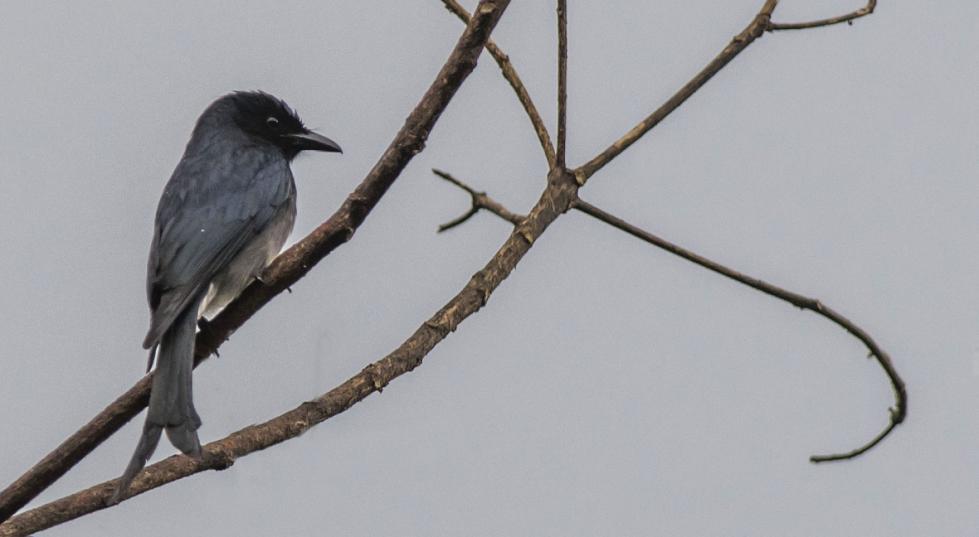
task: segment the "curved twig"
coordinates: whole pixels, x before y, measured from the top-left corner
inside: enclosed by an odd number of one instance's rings
[[[306,274],[324,257],[339,246],[348,241],[411,159],[422,150],[429,133],[457,90],[472,71],[488,37],[510,0],[483,0],[442,68],[397,135],[359,186],[351,193],[338,211],[306,237],[278,257],[263,275],[261,282],[254,282],[197,336],[195,358],[197,363],[203,360],[259,309]],[[0,521],[5,520],[63,475],[73,466],[142,410],[147,405],[150,382],[148,375],[140,381],[0,493]]]
[[[906,418],[908,402],[905,384],[896,370],[890,357],[868,333],[844,316],[816,299],[804,296],[736,271],[639,228],[580,199],[575,203],[574,208],[599,220],[646,242],[714,272],[789,303],[801,309],[812,311],[838,325],[862,342],[867,348],[871,356],[876,359],[889,379],[895,394],[895,406],[889,409],[890,421],[883,431],[866,444],[850,452],[830,455],[812,455],[809,460],[814,463],[844,460],[854,458],[864,453],[879,443],[899,424]]]
[[[901,399],[902,395],[898,395],[898,409],[890,408],[889,412],[891,415],[889,423],[877,436],[865,444],[853,450],[844,453],[825,455],[812,455],[809,460],[813,463],[819,463],[841,461],[852,459],[857,457],[865,453],[874,447],[883,440],[902,422],[906,415],[907,397],[905,392],[899,392],[903,394],[903,399]]]
[[[809,29],[845,23],[852,24],[853,20],[872,14],[876,6],[876,0],[868,0],[867,5],[852,12],[839,16],[811,21],[795,23],[784,23],[770,22],[766,30],[770,32],[775,31]]]
[[[437,231],[439,233],[449,230],[468,221],[470,218],[478,213],[480,208],[478,205],[475,197],[473,197],[471,207],[467,212],[460,216],[438,226]]]

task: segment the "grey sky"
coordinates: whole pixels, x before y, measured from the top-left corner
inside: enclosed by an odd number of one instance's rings
[[[678,260],[576,213],[564,216],[548,231],[484,309],[429,355],[424,366],[303,437],[243,459],[227,472],[201,474],[49,531],[50,535],[220,535],[973,535],[979,533],[979,356],[976,234],[979,224],[976,2],[881,2],[875,15],[852,26],[764,36],[662,125],[590,181],[581,196],[632,222],[753,275],[824,300],[869,330],[892,355],[910,390],[910,418],[883,446],[856,462],[813,467],[808,454],[850,449],[878,432],[893,401],[890,386],[859,344],[829,323]],[[153,209],[198,115],[214,98],[232,89],[263,89],[286,99],[310,125],[342,144],[344,156],[304,155],[294,166],[300,195],[295,240],[329,215],[372,165],[438,70],[462,28],[435,0],[405,2],[33,3],[7,7],[0,22],[0,146],[5,178],[0,184],[0,274],[4,280],[0,483],[7,484],[139,378],[146,359],[139,345],[148,320],[143,284]],[[194,375],[203,442],[268,418],[329,389],[395,347],[467,281],[505,239],[509,226],[485,214],[449,234],[435,235],[436,225],[466,210],[469,198],[431,176],[430,167],[444,168],[522,212],[542,190],[546,165],[523,111],[487,55],[437,125],[428,143],[353,240],[258,314]],[[578,2],[570,1],[569,164],[579,165],[632,126],[704,65],[755,14],[762,0]],[[493,37],[511,56],[550,125],[554,125],[554,18],[552,1],[513,2]],[[112,438],[37,500],[47,501],[120,474],[137,439],[139,418]],[[778,19],[793,20],[848,11],[859,1],[783,1]]]

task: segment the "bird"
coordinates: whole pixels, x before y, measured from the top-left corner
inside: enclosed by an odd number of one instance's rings
[[[156,360],[146,418],[140,439],[109,503],[118,503],[155,450],[164,430],[172,445],[188,456],[199,458],[203,455],[197,431],[202,423],[192,400],[192,374],[196,332],[200,318],[211,319],[257,277],[279,252],[293,228],[296,214],[296,187],[289,163],[302,151],[343,152],[336,142],[305,127],[297,113],[281,99],[261,91],[235,91],[216,99],[199,117],[182,157],[165,186],[157,208],[147,268],[146,292],[152,319],[142,347],[149,349],[148,370]]]

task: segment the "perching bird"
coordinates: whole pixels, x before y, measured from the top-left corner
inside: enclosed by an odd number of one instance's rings
[[[146,421],[137,448],[119,483],[111,502],[118,502],[156,447],[164,429],[172,444],[186,454],[199,457],[202,451],[196,430],[202,425],[192,400],[192,375],[196,327],[200,316],[210,317],[237,296],[276,256],[293,228],[296,211],[296,188],[289,164],[303,150],[341,152],[341,148],[331,140],[304,127],[296,113],[281,100],[263,92],[235,92],[217,99],[200,116],[180,162],[166,185],[158,206],[148,264],[147,291],[151,315],[150,327],[142,346],[150,350],[150,366],[155,353],[156,363]]]

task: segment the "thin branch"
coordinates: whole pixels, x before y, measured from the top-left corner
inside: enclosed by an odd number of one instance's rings
[[[903,420],[906,416],[907,400],[907,396],[902,383],[901,392],[897,392],[898,408],[889,408],[890,417],[889,424],[874,438],[865,444],[853,450],[844,453],[825,455],[814,455],[810,456],[810,462],[815,463],[833,462],[853,459],[863,454],[872,449],[889,435]]]
[[[197,336],[195,359],[199,363],[212,353],[259,309],[277,295],[300,279],[326,255],[352,238],[355,232],[411,159],[423,149],[429,133],[457,90],[472,71],[489,35],[508,5],[510,0],[483,0],[442,68],[418,104],[411,112],[402,128],[359,186],[351,193],[338,211],[306,237],[278,257],[263,275],[262,282],[254,282]],[[0,493],[0,522],[8,518],[40,493],[143,409],[148,401],[150,379],[148,375],[140,381]]]
[[[528,216],[517,226],[489,262],[468,281],[464,288],[422,325],[394,351],[327,393],[271,420],[242,429],[221,440],[205,445],[202,461],[180,455],[171,457],[146,468],[131,485],[129,498],[176,480],[207,470],[220,470],[228,468],[239,458],[298,436],[314,426],[344,411],[373,393],[381,391],[391,381],[421,365],[423,358],[439,343],[455,330],[459,324],[486,304],[492,293],[509,275],[535,242],[553,221],[570,208],[577,195],[577,185],[573,176],[565,170],[556,170],[549,174],[547,186]],[[15,516],[0,526],[0,537],[25,536],[104,508],[114,489],[115,480],[110,480]]]
[[[907,394],[905,385],[895,368],[890,357],[875,341],[868,333],[844,316],[816,299],[804,296],[768,283],[760,279],[743,274],[679,246],[639,228],[580,199],[575,203],[574,208],[599,220],[646,242],[714,272],[789,303],[803,310],[809,310],[829,320],[844,329],[863,343],[882,368],[890,381],[895,394],[895,406],[889,409],[889,423],[882,432],[869,442],[859,448],[847,453],[811,456],[810,461],[814,463],[842,460],[854,458],[874,447],[905,419],[907,412]]]
[[[503,76],[513,89],[532,124],[546,158],[549,170],[555,163],[555,151],[545,124],[522,81],[518,75],[508,56],[491,39],[487,41],[486,48],[500,68]],[[469,22],[470,14],[455,0],[441,0],[446,8],[465,23]]]
[[[510,212],[502,205],[486,195],[486,193],[477,191],[448,173],[437,169],[432,169],[432,172],[439,177],[467,192],[471,198],[471,207],[466,213],[454,219],[439,226],[437,231],[440,233],[446,231],[464,223],[477,213],[482,209],[488,210],[503,219],[515,225],[519,224],[527,217]]]
[[[849,452],[829,455],[814,455],[809,458],[811,462],[816,463],[845,460],[855,458],[870,450],[890,434],[896,426],[903,422],[907,414],[907,392],[903,381],[894,367],[890,357],[867,332],[842,315],[818,300],[798,294],[736,271],[657,236],[633,225],[578,198],[571,204],[573,208],[659,248],[714,272],[805,310],[810,310],[836,324],[861,341],[883,369],[891,384],[895,394],[895,406],[889,409],[889,423],[880,433],[867,443]],[[513,214],[485,193],[480,193],[487,202],[484,208],[506,220],[505,214]],[[474,188],[455,178],[449,181],[468,192],[475,192]]]
[[[566,164],[566,138],[567,106],[567,0],[558,0],[557,14],[558,24],[558,116],[557,139],[556,166],[564,168]]]
[[[477,214],[480,209],[476,197],[473,196],[471,208],[465,213],[456,218],[438,226],[437,231],[439,233],[449,230],[468,221],[473,216]]]
[[[794,30],[807,29],[827,26],[845,23],[852,24],[853,20],[872,14],[876,6],[876,0],[869,0],[866,6],[844,15],[817,20],[797,23],[782,23],[770,22],[766,30],[769,31]]]
[[[778,0],[766,0],[762,8],[749,25],[730,42],[714,59],[662,105],[602,152],[580,167],[577,172],[581,184],[658,124],[682,104],[741,52],[762,35],[769,26],[769,22]]]

